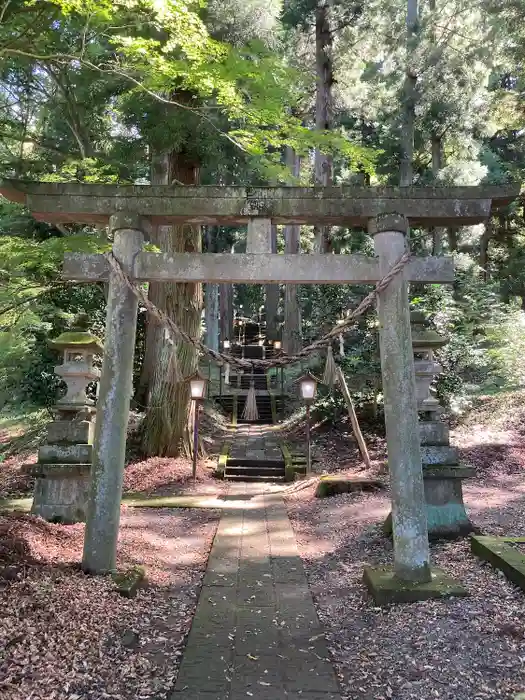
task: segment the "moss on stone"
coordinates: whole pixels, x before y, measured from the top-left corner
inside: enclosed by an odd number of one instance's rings
[[[384,484],[380,480],[371,478],[361,477],[334,475],[324,475],[320,480],[316,490],[315,496],[318,498],[326,498],[341,494],[359,491],[376,491],[384,488]]]
[[[220,508],[221,505],[215,496],[185,496],[151,497],[129,496],[123,498],[122,502],[129,507],[136,508]]]
[[[138,589],[143,583],[145,579],[145,570],[143,566],[135,565],[129,569],[122,571],[117,571],[112,573],[112,579],[116,586],[117,592],[124,597],[129,598],[134,597]]]
[[[386,605],[421,601],[439,598],[464,597],[468,595],[468,591],[463,585],[451,578],[445,573],[438,569],[432,569],[432,578],[430,582],[424,583],[413,583],[402,580],[397,577],[390,567],[365,567],[363,580],[374,600],[379,605]]]
[[[103,345],[101,340],[96,336],[89,332],[81,331],[68,331],[63,333],[55,339],[48,341],[49,346],[55,349],[62,350],[66,349],[68,347],[75,347],[92,350],[101,353],[103,352]]]
[[[471,537],[471,549],[472,553],[491,564],[495,568],[503,572],[505,576],[522,590],[525,591],[525,554],[510,545],[512,544],[525,543],[525,538],[510,538],[491,536],[482,536],[476,535]]]
[[[219,456],[217,467],[215,471],[215,476],[222,479],[224,476],[228,458],[231,447],[231,442],[225,442],[222,447],[221,452]]]

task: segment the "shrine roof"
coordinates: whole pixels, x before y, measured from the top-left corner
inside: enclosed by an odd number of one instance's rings
[[[275,223],[323,224],[366,226],[369,219],[383,213],[397,213],[406,216],[413,225],[472,225],[486,220],[493,211],[510,204],[520,193],[520,185],[455,187],[311,187],[253,187],[115,185],[33,182],[17,180],[2,180],[0,184],[0,193],[8,200],[26,205],[36,219],[53,223],[88,223],[106,225],[112,214],[122,212],[137,214],[149,218],[152,223],[242,224],[255,217],[270,218]]]

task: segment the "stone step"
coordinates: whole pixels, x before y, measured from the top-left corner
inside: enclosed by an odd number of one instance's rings
[[[229,474],[225,471],[224,478],[225,480],[238,481],[251,481],[262,482],[266,481],[279,482],[284,482],[285,478],[284,476],[269,476],[247,475],[243,475]]]
[[[267,459],[244,457],[228,457],[227,464],[227,469],[231,466],[237,467],[241,466],[249,468],[269,468],[284,469],[285,465],[284,460],[274,459]]]
[[[285,473],[284,467],[260,466],[255,467],[246,465],[242,466],[231,466],[228,464],[224,473],[228,476],[232,475],[254,477],[267,477],[269,476],[284,477]]]

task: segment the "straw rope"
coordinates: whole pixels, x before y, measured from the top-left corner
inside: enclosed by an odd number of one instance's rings
[[[290,365],[305,359],[320,349],[329,346],[336,337],[345,332],[356,323],[357,319],[372,307],[375,303],[377,298],[403,270],[412,257],[408,250],[392,267],[384,277],[377,283],[375,287],[345,319],[343,323],[338,323],[325,335],[304,348],[299,352],[293,355],[281,355],[266,359],[244,359],[227,352],[219,352],[208,347],[199,340],[191,337],[160,309],[149,300],[146,292],[131,281],[112,252],[105,254],[112,270],[126,285],[148,312],[153,317],[174,336],[174,340],[181,340],[191,345],[220,365],[226,363],[244,369],[282,367]]]

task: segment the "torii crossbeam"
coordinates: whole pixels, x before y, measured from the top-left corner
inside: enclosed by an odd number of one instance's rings
[[[0,192],[10,200],[26,204],[36,219],[58,223],[79,222],[108,225],[114,237],[113,251],[127,277],[139,281],[219,282],[320,284],[327,283],[352,284],[374,282],[384,277],[405,252],[408,224],[428,226],[469,225],[486,221],[492,211],[508,204],[519,195],[519,187],[399,188],[278,188],[130,186],[35,183],[7,181],[0,183]],[[408,282],[453,282],[453,260],[445,258],[413,259],[379,296],[380,346],[392,507],[395,579],[415,589],[423,583],[425,598],[433,593],[424,498],[408,296]],[[123,279],[108,267],[104,256],[68,255],[65,260],[64,277],[85,282],[109,281],[105,351],[98,403],[91,478],[91,491],[83,559],[84,570],[102,572],[114,569],[129,405],[131,395],[137,300]],[[270,237],[272,223],[332,224],[367,227],[374,238],[375,258],[352,255],[272,255]],[[171,224],[184,222],[200,224],[221,223],[248,223],[247,254],[155,254],[143,252],[144,234],[152,224]],[[380,585],[393,586],[388,576]],[[435,594],[441,596],[443,588],[436,588]]]

